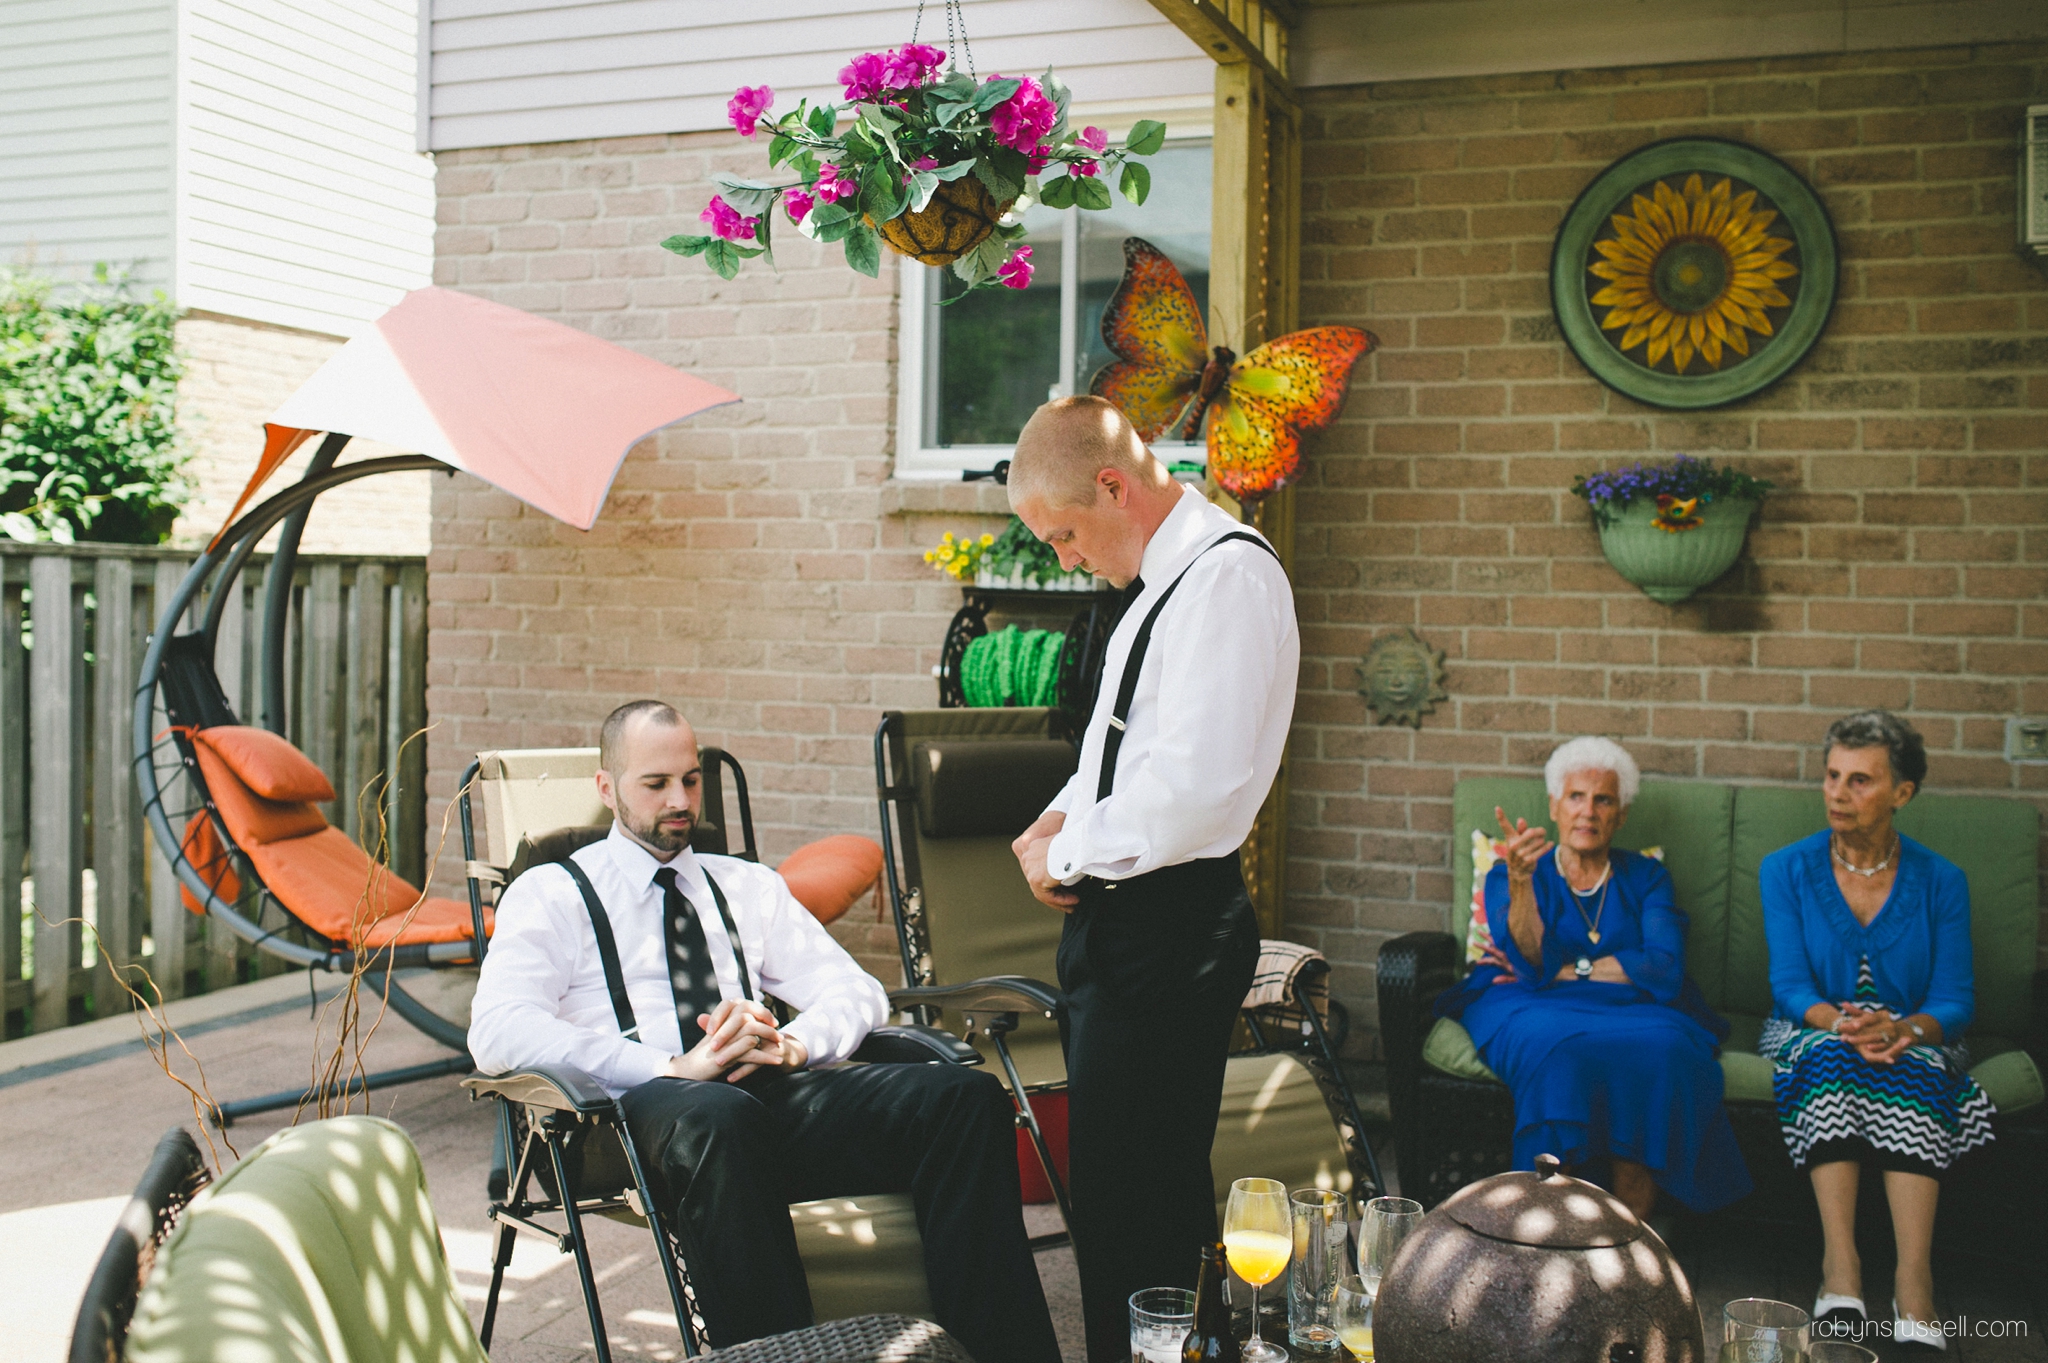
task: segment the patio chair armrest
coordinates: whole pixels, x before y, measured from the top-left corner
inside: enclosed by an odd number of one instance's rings
[[[518,1104],[581,1114],[611,1114],[616,1110],[614,1099],[597,1080],[585,1072],[567,1065],[539,1065],[517,1069],[496,1076],[476,1074],[462,1081],[462,1086],[476,1096],[498,1096]]]
[[[887,1025],[874,1028],[850,1059],[870,1063],[944,1063],[975,1065],[983,1063],[983,1058],[973,1047],[946,1030],[921,1025]]]
[[[1022,976],[1000,976],[985,978],[961,984],[912,987],[890,991],[890,1007],[898,1009],[926,1007],[971,1013],[1038,1013],[1049,1018],[1058,1018],[1065,1010],[1065,996],[1051,985]]]
[[[1380,949],[1375,968],[1381,1043],[1384,1052],[1389,1096],[1397,1145],[1404,1150],[1415,1150],[1419,1131],[1419,1090],[1423,1044],[1433,1023],[1432,1006],[1437,996],[1456,982],[1462,964],[1458,941],[1446,932],[1415,932],[1387,941]]]

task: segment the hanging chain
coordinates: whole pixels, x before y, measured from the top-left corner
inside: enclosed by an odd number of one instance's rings
[[[963,52],[966,58],[970,77],[979,82],[967,35],[964,15],[961,11],[961,0],[945,0],[947,27],[946,49],[949,60],[957,69],[958,58]],[[920,31],[926,0],[919,0],[910,41],[916,44]]]

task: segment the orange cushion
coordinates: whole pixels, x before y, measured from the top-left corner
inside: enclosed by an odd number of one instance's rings
[[[307,927],[330,940],[379,947],[396,941],[403,945],[467,940],[472,934],[470,906],[456,900],[428,898],[413,911],[421,896],[415,886],[378,864],[341,829],[327,827],[308,835],[246,848],[252,864],[274,896]],[[486,909],[486,932],[492,928],[491,913]]]
[[[858,835],[835,835],[799,848],[777,868],[795,897],[822,923],[834,922],[874,887],[883,870],[883,850],[874,840]]]
[[[230,857],[209,815],[202,809],[188,822],[180,848],[185,859],[221,900],[233,905],[240,898],[241,885]],[[180,882],[180,897],[185,907],[194,914],[205,915],[207,908],[190,889]]]
[[[263,845],[315,833],[327,827],[326,819],[311,802],[267,799],[257,794],[240,778],[212,744],[204,740],[209,730],[195,734],[194,748],[206,788],[233,841],[246,852]]]
[[[323,802],[335,799],[335,792],[325,773],[286,739],[266,730],[247,726],[219,726],[193,732],[194,743],[212,749],[256,795],[268,800],[290,802]]]

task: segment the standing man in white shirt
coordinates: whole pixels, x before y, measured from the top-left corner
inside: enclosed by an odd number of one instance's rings
[[[479,1068],[490,1073],[555,1062],[582,1069],[619,1096],[665,1222],[680,1242],[713,1345],[719,1348],[810,1324],[810,1301],[788,1204],[834,1196],[907,1191],[914,1195],[935,1319],[983,1363],[1057,1363],[1058,1349],[1021,1217],[1012,1106],[999,1082],[984,1072],[943,1064],[840,1065],[887,1016],[886,993],[803,908],[774,870],[730,857],[695,855],[688,844],[703,804],[697,740],[689,725],[666,703],[640,700],[619,708],[603,724],[597,791],[616,817],[607,838],[575,852],[569,865],[537,866],[506,888],[475,996],[468,1044]],[[614,939],[636,1036],[622,1034],[578,872],[594,892]],[[770,993],[800,1012],[785,1029],[761,1000]]]
[[[1022,432],[1007,476],[1011,508],[1069,569],[1084,568],[1125,590],[1125,608],[1106,651],[1102,681],[1073,780],[1013,846],[1036,898],[1067,915],[1057,959],[1066,998],[1070,1187],[1091,1362],[1111,1363],[1128,1355],[1128,1295],[1146,1286],[1193,1286],[1200,1248],[1217,1238],[1210,1159],[1230,1033],[1256,968],[1260,937],[1237,857],[1278,769],[1292,716],[1300,648],[1290,583],[1270,544],[1171,477],[1112,403],[1079,396],[1043,405]]]

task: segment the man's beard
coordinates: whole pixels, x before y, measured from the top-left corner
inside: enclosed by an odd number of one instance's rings
[[[616,815],[626,830],[645,845],[669,855],[674,855],[688,848],[695,821],[694,816],[688,813],[662,816],[672,819],[680,818],[685,826],[679,829],[669,829],[661,827],[659,818],[644,825],[636,822],[623,808]]]

